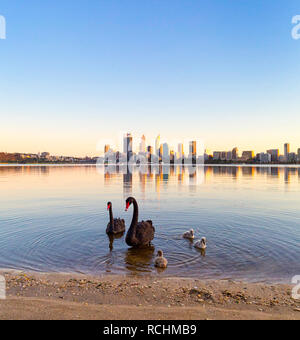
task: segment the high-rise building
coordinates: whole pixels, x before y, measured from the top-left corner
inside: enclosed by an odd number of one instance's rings
[[[290,145],[289,143],[285,143],[284,146],[284,156],[286,161],[288,161],[289,157],[290,149]]]
[[[170,154],[169,145],[166,143],[165,142],[162,146],[163,150],[162,151],[162,158],[164,162],[169,163],[170,158]]]
[[[233,160],[237,160],[239,157],[239,151],[237,147],[235,147],[232,151],[232,158]]]
[[[191,160],[193,164],[195,164],[197,160],[197,145],[196,141],[191,141],[189,145],[189,157]]]
[[[192,156],[196,156],[197,154],[197,146],[196,141],[191,141],[189,145],[189,154]]]
[[[178,158],[182,159],[184,156],[184,147],[182,143],[179,143],[178,146]]]
[[[267,153],[271,155],[271,161],[274,162],[278,162],[279,160],[279,149],[270,149],[272,150],[267,150]]]
[[[155,151],[157,156],[160,157],[160,135],[158,135],[155,142]]]
[[[139,150],[141,153],[145,153],[146,151],[146,137],[143,135],[141,138],[140,146]]]
[[[133,153],[132,151],[133,149],[133,139],[131,133],[129,133],[124,136],[123,152],[127,155],[127,161],[128,163]]]
[[[300,148],[298,148],[297,154],[298,162],[300,162]]]
[[[162,160],[163,152],[163,145],[160,145],[160,147],[158,153],[159,160]]]
[[[147,148],[147,152],[148,156],[147,154],[148,159],[148,163],[151,163],[152,162],[153,154],[153,148],[152,146],[148,146]]]
[[[110,149],[110,145],[105,145],[104,148],[104,154],[108,153]]]
[[[170,163],[173,164],[174,164],[175,160],[175,155],[174,150],[170,150]]]

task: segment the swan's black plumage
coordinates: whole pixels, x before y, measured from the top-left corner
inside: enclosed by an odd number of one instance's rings
[[[110,221],[107,226],[106,233],[109,234],[117,234],[124,233],[126,228],[124,219],[114,219],[113,216],[112,208],[112,204],[110,201],[107,205],[108,211],[109,209]]]
[[[129,246],[134,247],[147,246],[151,244],[151,242],[154,238],[155,229],[151,220],[146,221],[138,222],[138,204],[134,198],[131,197],[126,200],[126,211],[132,203],[134,206],[134,210],[132,222],[126,236],[126,242]]]

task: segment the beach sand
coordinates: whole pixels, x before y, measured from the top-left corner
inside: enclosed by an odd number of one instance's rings
[[[300,301],[292,299],[291,294],[292,286],[275,284],[274,285],[238,282],[227,280],[204,281],[195,279],[169,278],[158,276],[110,276],[96,277],[73,274],[52,274],[28,273],[12,271],[2,271],[0,274],[6,276],[7,296],[6,300],[0,300],[0,319],[18,319],[69,320],[79,319],[114,320],[195,320],[234,319],[293,319],[300,320]]]

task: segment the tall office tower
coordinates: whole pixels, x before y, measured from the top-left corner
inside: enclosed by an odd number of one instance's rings
[[[173,164],[174,164],[175,160],[175,155],[174,150],[170,150],[170,163]]]
[[[300,148],[298,148],[297,154],[298,162],[300,162]],[[299,168],[298,170],[299,174],[300,174]]]
[[[197,150],[196,141],[191,141],[189,147],[189,153],[194,156],[195,155],[197,155]]]
[[[110,145],[105,145],[104,150],[104,154],[108,153],[108,152],[110,149]]]
[[[158,135],[157,139],[156,137],[155,147],[155,151],[157,156],[160,157],[160,135]]]
[[[286,161],[288,161],[290,150],[290,145],[291,144],[288,143],[284,144],[284,156]]]
[[[141,150],[138,150],[142,153],[145,153],[146,151],[146,137],[143,135],[141,138],[140,148],[139,149]]]
[[[153,147],[152,146],[148,146],[147,148],[147,152],[150,154],[153,154]]]
[[[158,154],[159,159],[161,160],[163,155],[163,145],[160,145],[159,151]]]
[[[197,145],[196,141],[191,141],[189,145],[189,156],[191,159],[193,164],[196,163],[197,157]]]
[[[239,151],[237,147],[235,147],[232,151],[232,158],[233,160],[237,160],[239,157]]]
[[[278,162],[279,160],[279,149],[270,149],[272,150],[267,150],[267,153],[271,155],[271,161],[274,162]]]
[[[152,162],[153,154],[153,148],[152,146],[148,146],[147,149],[147,153],[148,163],[151,163]]]
[[[132,155],[133,145],[132,146],[133,140],[131,133],[129,133],[124,136],[123,152],[127,155],[127,161],[128,163]]]
[[[146,152],[146,137],[143,135],[141,139],[140,148],[140,152],[144,152],[142,153]]]
[[[178,158],[181,159],[184,157],[184,147],[182,143],[179,143],[178,146]]]
[[[170,156],[169,145],[166,143],[165,143],[161,146],[163,147],[162,156],[164,162],[168,162],[170,158]]]

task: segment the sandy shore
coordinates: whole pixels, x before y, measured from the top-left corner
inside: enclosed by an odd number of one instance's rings
[[[5,276],[7,288],[7,300],[0,300],[0,319],[87,319],[110,320],[129,320],[144,319],[148,320],[189,319],[194,320],[209,319],[300,319],[300,301],[293,300],[291,296],[291,285],[277,285],[255,284],[223,280],[215,281],[205,281],[193,279],[151,277],[123,276],[88,277],[84,275],[23,273],[3,270],[0,274]]]

